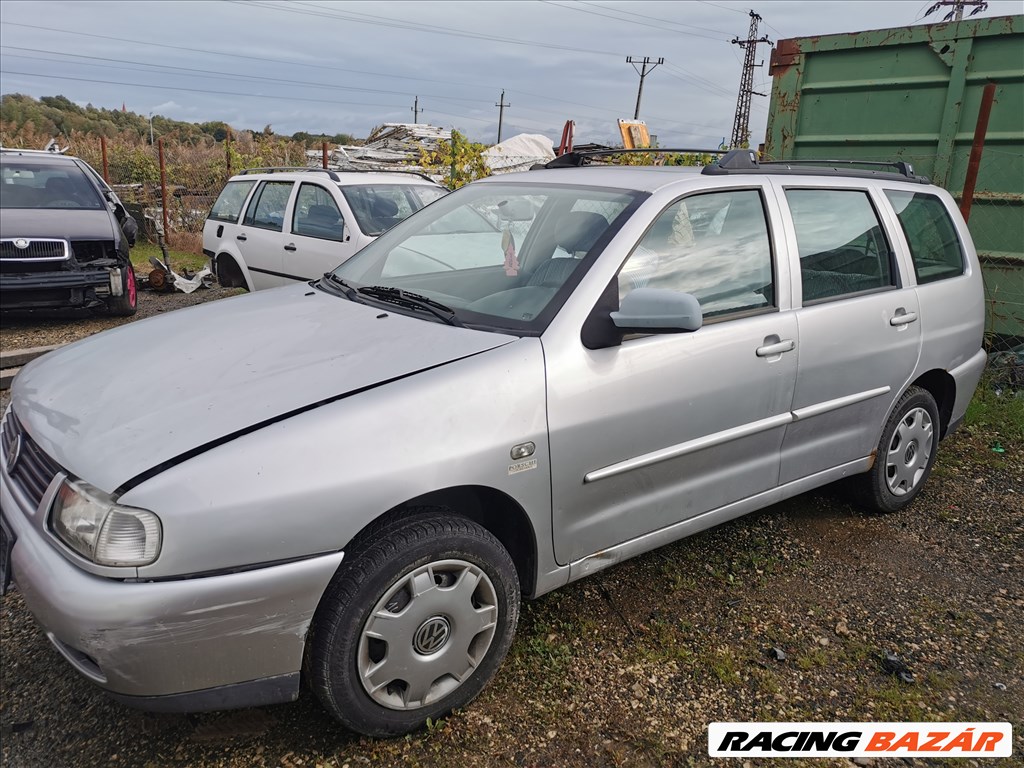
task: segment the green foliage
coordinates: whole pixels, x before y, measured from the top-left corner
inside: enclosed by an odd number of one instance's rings
[[[1015,391],[1008,387],[1001,387],[996,380],[996,373],[990,370],[982,380],[967,410],[964,423],[969,427],[975,427],[991,432],[1004,441],[1024,447],[1024,391]]]
[[[458,131],[453,130],[451,140],[440,142],[438,148],[432,151],[421,148],[419,164],[429,173],[447,174],[447,185],[453,190],[473,181],[490,175],[490,170],[484,161],[483,155],[486,145],[470,141]]]

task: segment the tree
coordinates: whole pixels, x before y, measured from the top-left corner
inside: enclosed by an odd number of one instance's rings
[[[420,149],[420,165],[429,171],[438,174],[448,174],[448,186],[452,189],[456,189],[475,180],[490,175],[490,170],[483,159],[483,152],[486,148],[485,144],[471,142],[458,131],[453,130],[451,140],[439,142],[437,150]]]

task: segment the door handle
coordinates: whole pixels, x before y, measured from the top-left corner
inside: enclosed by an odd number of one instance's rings
[[[897,309],[897,313],[889,320],[889,325],[897,327],[907,325],[917,320],[917,314],[913,312],[906,312],[901,309]]]
[[[756,349],[756,355],[759,357],[769,357],[791,351],[795,348],[795,340],[781,340],[781,341],[762,346]]]
[[[240,241],[246,241],[247,239],[246,235],[245,234],[241,234],[237,236],[236,235],[236,239]]]
[[[293,252],[297,250],[297,247],[292,243],[290,243],[284,246],[284,250]]]

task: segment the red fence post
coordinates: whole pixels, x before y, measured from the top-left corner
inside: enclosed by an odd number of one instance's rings
[[[228,128],[225,139],[226,165],[228,177],[232,176],[231,138],[231,130]]]
[[[323,169],[328,169],[328,144],[326,141],[322,143],[322,165]]]
[[[103,173],[103,178],[105,182],[110,183],[108,161],[106,137],[101,136],[102,169]]]
[[[160,173],[162,212],[162,218],[165,240],[169,235],[169,219],[167,201],[166,166],[165,163],[163,138],[158,140],[158,146]]]
[[[969,220],[986,134],[997,83],[990,82],[985,87],[982,96],[976,128],[961,198],[961,212],[965,221]]]

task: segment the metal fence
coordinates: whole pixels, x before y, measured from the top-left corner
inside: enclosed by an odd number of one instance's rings
[[[152,240],[156,220],[163,223],[169,245],[180,250],[201,253],[201,234],[207,213],[230,175],[246,167],[306,165],[306,148],[302,143],[274,138],[256,139],[247,134],[235,139],[217,143],[199,143],[178,141],[172,137],[159,139],[154,145],[127,140],[75,135],[69,151],[85,160],[102,174],[139,222],[145,236]]]

